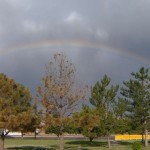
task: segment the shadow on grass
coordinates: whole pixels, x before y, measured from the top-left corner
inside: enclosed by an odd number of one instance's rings
[[[67,150],[88,150],[88,148],[85,148],[80,146],[76,146],[72,145],[74,146],[65,146],[64,149]]]
[[[56,148],[47,148],[43,147],[31,146],[21,146],[17,147],[10,147],[5,150],[56,150]]]
[[[101,147],[99,146],[106,147],[107,146],[107,142],[95,141],[92,142],[88,141],[69,141],[71,142],[66,142],[66,144],[74,145],[78,145],[84,147]]]
[[[84,148],[77,145],[73,145],[71,144],[69,145],[64,145],[64,149],[67,150],[89,150],[86,148]],[[52,148],[47,150],[56,150],[57,149],[58,150],[60,148],[58,146],[54,145],[52,145],[48,146]]]
[[[106,141],[92,141],[94,142],[86,141],[80,141],[76,140],[78,141],[70,141],[66,142],[65,149],[66,150],[78,150],[76,149],[84,150],[88,150],[87,146],[88,147],[108,147],[108,145]],[[6,149],[8,150],[54,150],[59,149],[58,146],[59,145],[48,145],[49,148],[47,148],[40,146],[26,146],[10,147]],[[111,145],[113,146],[120,145],[128,146],[127,145],[129,146],[133,144],[131,141],[111,141]]]
[[[124,146],[128,145],[132,145],[134,141],[117,141],[118,145],[126,145]]]
[[[108,143],[104,141],[93,141],[92,143],[89,141],[69,141],[71,142],[66,142],[66,144],[75,145],[77,145],[83,147],[108,147]],[[111,141],[111,145],[114,146],[118,145],[129,146],[133,144],[131,141]]]
[[[51,146],[51,148],[47,148],[34,146],[21,146],[17,147],[12,147],[5,149],[8,150],[55,150],[59,148],[56,146]],[[77,150],[78,148],[78,146],[65,146],[65,150]],[[86,148],[80,148],[80,150],[89,150]]]

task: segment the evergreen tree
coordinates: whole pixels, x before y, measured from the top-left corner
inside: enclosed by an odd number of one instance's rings
[[[92,108],[88,108],[90,107],[86,105],[82,105],[82,109],[81,112],[77,112],[73,114],[72,119],[73,128],[76,129],[77,132],[80,133],[85,136],[89,138],[90,140],[90,142],[92,142],[94,138],[98,137],[99,135],[99,127],[98,129],[100,122],[100,117],[97,112],[96,109]]]
[[[127,133],[131,132],[130,126],[129,123],[129,119],[126,114],[127,112],[127,105],[128,105],[127,101],[123,101],[125,100],[119,97],[116,99],[115,99],[112,106],[114,115],[114,125],[115,123],[114,128],[115,134],[123,134],[129,132]]]
[[[3,150],[4,148],[4,140],[5,136],[10,132],[8,131],[27,131],[27,129],[31,123],[33,118],[32,108],[30,103],[32,98],[29,90],[22,85],[17,83],[12,79],[1,73],[0,76],[0,137],[1,135],[0,142],[0,150]]]
[[[130,120],[130,123],[132,132],[139,132],[143,134],[145,133],[145,146],[149,145],[148,144],[148,141],[147,136],[148,132],[147,131],[150,124],[149,125],[150,113],[150,79],[149,70],[142,67],[139,71],[135,73],[131,73],[131,78],[129,81],[123,82],[123,86],[121,89],[121,93],[125,101],[128,103],[127,108],[127,114]]]
[[[108,147],[110,147],[110,142],[109,138],[110,134],[113,130],[114,126],[113,121],[113,116],[112,105],[118,90],[118,86],[110,86],[111,79],[106,75],[104,75],[104,76],[100,83],[98,81],[91,89],[91,95],[90,102],[99,112],[99,116],[101,117],[100,128],[101,132],[103,135],[107,136],[108,142]]]

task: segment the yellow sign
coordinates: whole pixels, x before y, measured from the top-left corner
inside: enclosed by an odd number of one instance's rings
[[[115,135],[115,140],[138,140],[142,139],[142,135],[124,135],[126,134],[122,135],[121,134],[119,135]],[[150,139],[150,135],[149,134],[148,139]],[[144,137],[145,139],[145,136]]]

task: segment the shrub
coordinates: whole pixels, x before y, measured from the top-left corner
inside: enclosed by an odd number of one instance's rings
[[[132,150],[142,150],[141,144],[137,142],[134,142],[132,145]]]

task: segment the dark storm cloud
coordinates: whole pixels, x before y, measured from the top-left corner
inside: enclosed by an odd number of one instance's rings
[[[66,54],[72,59],[76,66],[80,78],[91,84],[94,83],[102,77],[106,73],[110,75],[114,81],[115,84],[127,78],[131,71],[137,71],[142,66],[150,67],[149,61],[150,57],[150,29],[149,31],[150,21],[149,17],[150,11],[150,2],[147,0],[143,1],[139,0],[112,0],[114,1],[106,0],[64,0],[66,1],[58,0],[11,0],[0,0],[0,53],[1,51],[0,60],[0,71],[8,74],[9,75],[33,88],[37,85],[39,78],[42,76],[43,68],[54,51],[65,50]],[[70,44],[69,41],[74,40],[89,41],[92,43],[104,44],[108,50],[102,47],[93,48],[88,46],[83,47],[75,46],[65,47],[64,45],[60,46],[55,45],[53,47],[28,48],[28,45],[42,41],[48,40],[54,40],[59,41],[64,40],[68,40],[68,45]],[[26,45],[26,49],[15,51],[15,47],[21,47],[21,45]],[[135,53],[134,59],[128,52]],[[14,49],[14,52],[10,53],[10,49]],[[119,52],[115,51],[115,48],[120,51]],[[136,56],[142,58],[140,59],[136,58]]]
[[[149,10],[150,4],[150,2],[148,1],[130,1],[126,0],[128,1],[116,1],[114,4],[113,2],[111,8],[110,6],[111,13],[109,17],[109,18],[113,18],[111,20],[110,26],[108,28],[110,37],[109,42],[116,46],[123,47],[126,49],[137,52],[142,55],[144,55],[145,52],[150,55],[150,51],[148,50],[150,45],[149,44],[150,34],[150,30],[148,30],[148,26],[150,26],[150,22],[149,18],[150,8]]]

